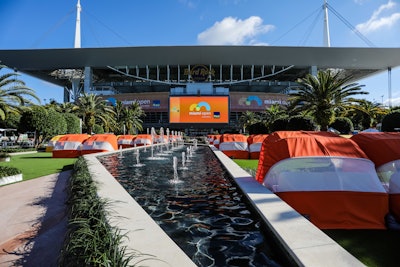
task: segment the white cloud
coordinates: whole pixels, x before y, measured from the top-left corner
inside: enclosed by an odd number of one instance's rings
[[[389,0],[387,4],[381,5],[378,9],[374,11],[371,17],[368,21],[365,22],[357,25],[356,28],[359,31],[364,34],[366,34],[377,31],[382,28],[385,27],[390,27],[394,25],[399,19],[400,21],[400,13],[396,12],[398,13],[382,14],[385,12],[389,12],[395,8],[397,4],[391,0]]]
[[[260,17],[256,16],[252,16],[244,20],[239,19],[231,17],[227,17],[220,21],[216,22],[213,26],[198,34],[198,43],[208,45],[242,45],[248,43],[258,43],[255,38],[260,35],[267,33],[275,28],[273,25],[263,25],[263,21]]]
[[[400,106],[400,90],[396,89],[398,88],[393,88],[392,91],[392,95],[391,99],[385,99],[384,102],[384,106],[389,106],[389,103],[392,107],[396,107]]]
[[[392,107],[396,107],[400,106],[400,98],[392,98],[390,102],[392,103],[390,103]],[[389,106],[389,100],[385,100],[384,103],[385,106]]]

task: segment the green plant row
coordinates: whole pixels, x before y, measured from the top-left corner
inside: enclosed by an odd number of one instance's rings
[[[6,153],[12,153],[23,152],[36,151],[36,148],[2,148],[0,151]]]
[[[88,169],[86,162],[82,156],[75,163],[69,186],[69,196],[67,202],[69,209],[69,218],[68,231],[61,254],[59,262],[59,266],[128,266],[129,262],[133,257],[126,252],[126,247],[120,245],[124,236],[120,230],[110,226],[107,220],[109,203],[104,200],[99,198],[97,194],[97,187],[92,179]]]
[[[14,167],[6,166],[0,166],[0,178],[4,177],[11,176],[19,174],[20,174],[23,172],[19,169]]]

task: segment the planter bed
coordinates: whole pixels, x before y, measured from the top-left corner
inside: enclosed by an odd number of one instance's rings
[[[16,182],[21,181],[23,180],[22,175],[23,174],[16,174],[18,175],[13,175],[0,178],[0,186]]]

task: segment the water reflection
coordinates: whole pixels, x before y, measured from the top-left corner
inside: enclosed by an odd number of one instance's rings
[[[135,168],[136,158],[134,152],[126,152],[123,158],[118,159],[116,154],[99,159],[103,164],[131,195],[161,227],[182,249],[199,266],[280,266],[273,257],[269,242],[263,233],[259,218],[252,215],[241,193],[230,179],[228,174],[224,169],[208,147],[199,146],[196,150],[191,152],[190,161],[185,162],[187,169],[173,168],[173,157],[181,158],[182,152],[187,148],[177,149],[165,160],[150,162],[145,155],[141,157],[144,167]],[[174,178],[174,170],[179,177],[180,183],[170,183]],[[146,153],[141,151],[141,155]]]

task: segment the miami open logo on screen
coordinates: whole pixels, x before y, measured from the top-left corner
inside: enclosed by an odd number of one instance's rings
[[[193,96],[171,96],[169,100],[169,117],[170,123],[228,123],[229,117],[229,98],[225,96],[207,96],[203,97]]]
[[[211,112],[211,107],[209,103],[204,101],[201,102],[192,104],[191,104],[189,108],[189,116],[198,116],[202,119],[208,119],[212,118],[212,117],[216,119],[220,118],[220,113],[219,111]]]

